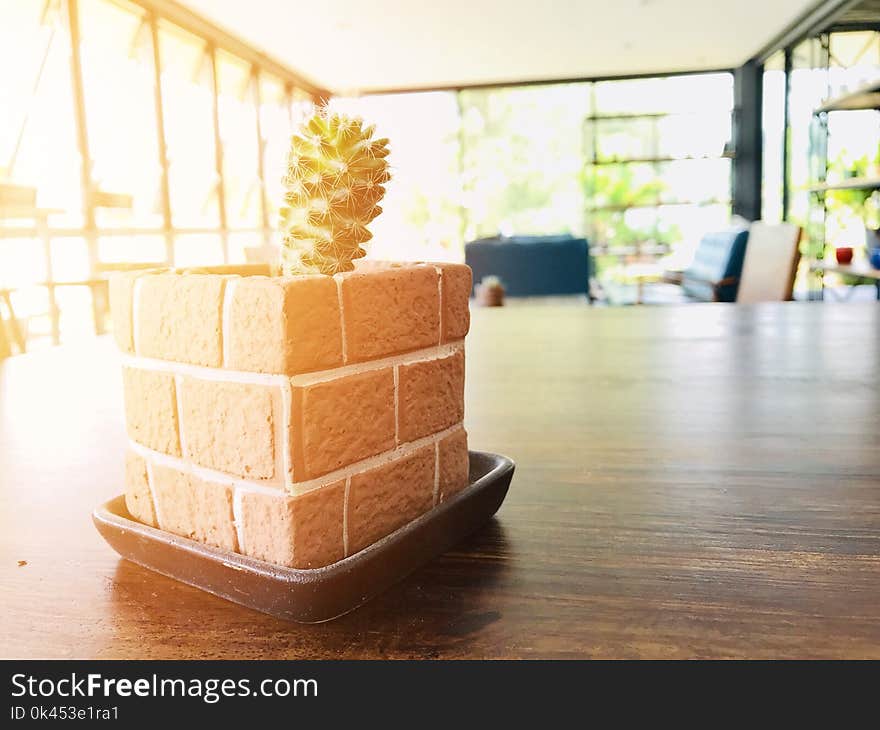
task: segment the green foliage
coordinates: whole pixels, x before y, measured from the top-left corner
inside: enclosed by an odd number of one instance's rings
[[[850,213],[862,219],[866,225],[872,228],[876,228],[880,222],[880,212],[878,208],[876,191],[865,189],[853,189],[849,190],[829,190],[824,197],[830,214]],[[866,154],[848,164],[843,152],[828,164],[828,171],[832,173],[838,173],[841,179],[871,177],[872,162]],[[873,167],[875,171],[880,165],[880,148],[873,162]]]
[[[681,239],[681,232],[675,225],[662,228],[656,224],[648,226],[634,224],[627,220],[627,209],[642,206],[646,209],[659,203],[662,194],[666,189],[666,184],[658,178],[638,180],[636,166],[627,164],[615,165],[588,165],[581,177],[585,196],[589,202],[588,223],[591,229],[591,237],[610,246],[624,246],[653,241],[657,243],[673,244]]]
[[[284,179],[285,197],[280,213],[283,236],[282,269],[286,275],[319,273],[329,275],[354,269],[353,260],[366,255],[361,245],[373,238],[366,226],[383,210],[378,204],[385,194],[384,184],[390,179],[386,158],[389,152],[387,139],[373,139],[374,127],[363,125],[363,120],[319,109],[304,121],[299,131],[292,136],[287,173]]]
[[[460,164],[464,189],[463,204],[466,215],[465,237],[475,237],[500,233],[539,234],[579,230],[581,222],[578,199],[579,142],[581,115],[572,109],[573,103],[585,102],[571,86],[561,85],[537,88],[503,89],[463,91],[460,96],[462,115]]]

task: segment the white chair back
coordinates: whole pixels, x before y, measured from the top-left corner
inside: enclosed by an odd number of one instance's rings
[[[800,227],[789,223],[770,224],[760,221],[751,223],[736,303],[749,303],[791,300],[793,291],[794,280],[799,259],[799,244],[801,233]]]

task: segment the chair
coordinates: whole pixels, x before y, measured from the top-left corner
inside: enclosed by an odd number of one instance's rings
[[[701,239],[691,265],[681,273],[679,282],[675,278],[669,279],[674,283],[680,283],[682,292],[687,299],[701,301],[730,302],[736,301],[745,254],[750,234],[749,229],[741,228],[733,228],[723,231],[708,233]]]
[[[499,276],[508,297],[545,296],[576,294],[589,295],[590,263],[588,240],[567,235],[552,236],[523,236],[505,237],[499,236],[468,242],[465,247],[465,260],[473,271],[473,279],[475,286],[486,276]]]
[[[752,303],[772,301],[789,301],[793,299],[793,290],[796,273],[800,257],[799,245],[801,234],[801,227],[788,223],[770,224],[758,221],[751,224],[739,288],[736,299],[736,303]]]
[[[758,221],[750,224],[748,229],[740,228],[707,234],[700,242],[692,264],[684,271],[678,274],[667,273],[662,281],[679,285],[679,294],[677,298],[653,288],[649,303],[673,303],[685,301],[705,301],[751,303],[763,301],[784,301],[792,299],[794,282],[799,256],[800,227],[788,223],[772,224]]]

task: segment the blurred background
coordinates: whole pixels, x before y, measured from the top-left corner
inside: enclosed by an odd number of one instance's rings
[[[102,0],[0,0],[0,318],[13,319],[28,350],[101,333],[109,327],[105,279],[114,269],[158,265],[187,266],[263,259],[271,255],[289,134],[313,102],[363,115],[391,140],[394,173],[369,252],[374,258],[464,260],[465,243],[481,238],[565,234],[588,240],[596,298],[608,304],[631,302],[632,266],[661,261],[666,268],[686,268],[705,233],[730,226],[732,217],[794,222],[804,229],[795,297],[810,297],[810,260],[847,245],[866,257],[866,228],[878,227],[875,185],[815,195],[812,185],[880,178],[880,115],[870,107],[841,114],[816,112],[825,101],[880,79],[880,6],[877,2],[836,3],[840,12],[802,37],[784,33],[806,3],[786,2],[786,14],[765,18],[760,3],[747,3],[756,36],[721,59],[694,50],[692,66],[657,55],[652,68],[639,55],[636,72],[593,73],[577,67],[561,81],[527,76],[528,59],[491,58],[492,48],[466,51],[449,77],[406,81],[406,72],[453,63],[443,56],[417,59],[415,70],[389,64],[383,65],[365,51],[364,68],[328,66],[328,84],[320,81],[321,60],[304,39],[299,68],[269,53],[303,34],[286,22],[292,11],[307,19],[309,6],[289,3],[280,24],[273,21],[273,4]],[[603,23],[601,4],[587,3],[595,15],[584,41],[613,30]],[[358,21],[337,18],[323,30],[346,38]],[[640,50],[628,40],[618,50],[622,59]],[[832,272],[823,285],[854,283]],[[538,15],[533,22],[555,28],[558,21]],[[252,41],[262,27],[269,36]]]

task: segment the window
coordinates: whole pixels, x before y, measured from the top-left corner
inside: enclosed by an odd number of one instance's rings
[[[268,74],[261,74],[259,78],[260,123],[263,151],[263,174],[267,209],[266,213],[268,225],[273,228],[277,222],[278,211],[283,195],[282,179],[285,173],[291,127],[290,103],[287,90],[281,80]]]
[[[583,196],[580,182],[582,159],[581,127],[588,103],[586,84],[565,84],[538,87],[510,88],[461,92],[463,185],[465,193],[466,239],[496,235],[580,232],[583,224]]]
[[[172,222],[174,227],[219,227],[221,223],[219,209],[219,180],[215,155],[214,120],[213,69],[210,54],[205,41],[166,24],[162,24],[159,31],[164,122],[167,145],[168,169]]]
[[[193,34],[127,0],[4,2],[0,22],[0,64],[16,72],[0,74],[0,282],[2,288],[10,289],[13,306],[31,347],[85,334],[99,325],[107,271],[133,264],[197,265],[246,260],[250,249],[262,247],[271,236],[271,206],[276,206],[290,129],[311,97],[295,77],[274,65],[270,75],[265,58],[222,36],[208,38]]]
[[[331,107],[360,115],[377,127],[378,135],[391,138],[389,161],[393,179],[386,185],[387,193],[381,205],[385,212],[370,225],[373,234],[368,253],[372,258],[454,260],[462,257],[462,221],[460,207],[462,203],[459,172],[458,110],[454,94],[443,92],[410,94],[369,96],[358,99],[334,99]]]
[[[37,189],[37,206],[55,211],[51,221],[57,225],[82,226],[81,166],[74,118],[69,66],[70,44],[59,3],[20,2],[3,4],[3,21],[0,25],[0,64],[8,71],[0,74],[0,107],[3,111],[0,124],[0,178],[13,184]]]
[[[161,187],[161,170],[158,153],[152,45],[150,27],[142,13],[132,7],[116,5],[99,0],[79,0],[83,86],[93,183],[97,196],[95,215],[98,228],[154,228],[162,226]]]
[[[731,137],[733,81],[729,73],[629,80],[393,95],[334,100],[335,107],[361,114],[392,139],[391,161],[394,179],[389,183],[384,215],[375,222],[371,255],[393,255],[400,258],[461,257],[463,242],[484,236],[570,232],[589,236],[594,251],[609,252],[608,265],[637,250],[655,254],[672,249],[686,259],[704,232],[729,224],[731,164],[722,154]]]
[[[217,51],[216,64],[218,80],[219,127],[222,150],[223,183],[225,196],[226,219],[230,228],[256,228],[262,226],[263,218],[261,181],[259,176],[260,158],[260,145],[257,133],[257,80],[250,66],[227,53]]]
[[[726,143],[731,139],[731,118],[733,103],[733,83],[731,74],[700,74],[693,75],[599,82],[593,85],[590,111],[584,122],[586,219],[584,227],[597,252],[617,257],[643,253],[655,255],[673,251],[683,264],[689,260],[702,233],[725,226],[730,218],[731,163],[723,155]],[[599,260],[609,266],[612,260]]]

